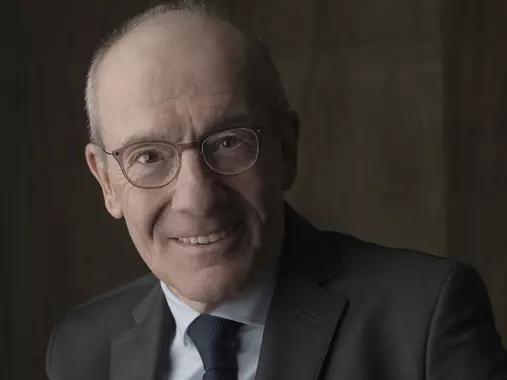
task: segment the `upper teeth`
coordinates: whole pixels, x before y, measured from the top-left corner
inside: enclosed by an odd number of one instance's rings
[[[208,235],[188,237],[177,238],[179,239],[177,240],[185,244],[199,244],[203,245],[210,244],[223,239],[229,235],[233,228],[231,225],[230,227],[214,232]]]

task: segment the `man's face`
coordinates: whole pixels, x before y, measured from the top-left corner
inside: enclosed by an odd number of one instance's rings
[[[295,176],[295,138],[289,122],[283,122],[288,133],[275,134],[274,126],[269,117],[247,104],[240,73],[243,62],[240,36],[224,30],[192,24],[195,30],[189,30],[187,26],[164,28],[150,26],[133,33],[113,48],[104,61],[99,72],[98,106],[104,148],[109,151],[119,148],[132,136],[148,139],[162,139],[177,143],[193,142],[212,131],[228,127],[263,127],[260,153],[256,164],[247,172],[232,176],[222,176],[212,171],[205,163],[197,150],[183,151],[179,175],[169,185],[156,189],[142,189],[129,184],[115,161],[109,157],[107,166],[101,167],[96,147],[88,145],[87,158],[92,171],[101,184],[109,212],[117,218],[124,217],[131,237],[142,258],[154,274],[181,296],[194,302],[214,304],[233,298],[251,282],[265,266],[276,260],[283,237],[283,191],[289,188]],[[195,244],[188,242],[189,238],[206,237],[211,236],[223,238],[213,243]]]

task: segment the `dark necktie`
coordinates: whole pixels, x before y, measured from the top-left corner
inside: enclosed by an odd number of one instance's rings
[[[237,380],[238,367],[237,362],[238,331],[242,324],[238,322],[206,314],[202,314],[191,323],[187,330],[187,335],[191,338],[197,349],[201,357],[205,371],[202,380]]]

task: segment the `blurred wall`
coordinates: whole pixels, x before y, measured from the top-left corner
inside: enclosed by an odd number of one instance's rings
[[[494,302],[498,325],[507,338],[507,233],[507,181],[505,139],[507,73],[506,28],[501,17],[507,8],[500,0],[428,0],[424,1],[368,0],[349,1],[335,0],[296,1],[282,0],[223,0],[215,2],[230,9],[232,16],[252,32],[264,35],[280,68],[292,104],[301,114],[300,178],[288,199],[317,226],[339,230],[391,246],[404,246],[464,260],[475,265],[485,278]],[[19,0],[18,21],[9,26],[5,57],[1,63],[7,74],[3,95],[9,144],[4,148],[11,165],[5,168],[4,183],[6,206],[4,253],[0,259],[3,297],[0,379],[43,379],[44,352],[50,328],[68,307],[147,271],[131,245],[125,226],[109,217],[103,206],[100,190],[86,168],[83,149],[86,139],[83,91],[87,64],[101,37],[128,17],[157,2],[147,0],[35,1]]]
[[[507,124],[507,25],[504,18],[507,13],[507,2],[500,0],[479,1],[471,0],[451,0],[444,4],[443,12],[444,57],[445,87],[444,106],[445,165],[447,188],[446,204],[447,214],[447,250],[450,256],[472,263],[485,278],[495,309],[497,324],[504,337],[504,345],[507,345]]]

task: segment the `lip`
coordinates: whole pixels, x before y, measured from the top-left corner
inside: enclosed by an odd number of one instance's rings
[[[227,237],[212,243],[206,244],[191,244],[193,243],[186,244],[180,241],[176,238],[171,239],[174,243],[186,250],[190,253],[202,254],[211,253],[215,252],[220,253],[226,250],[232,246],[236,241],[242,230],[243,224],[242,222],[237,222],[234,226],[232,230]]]
[[[171,237],[172,239],[179,240],[188,240],[193,238],[197,238],[201,236],[206,237],[213,235],[220,235],[224,234],[224,236],[228,235],[232,233],[234,228],[236,227],[237,223],[231,223],[226,226],[227,227],[209,229],[208,232],[202,232],[202,230],[198,232],[192,233],[188,233],[184,235]],[[184,245],[189,243],[182,242]],[[210,244],[212,243],[207,243]]]

